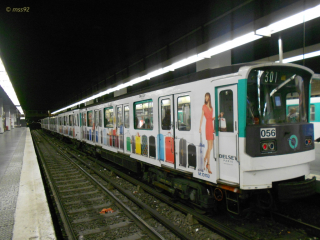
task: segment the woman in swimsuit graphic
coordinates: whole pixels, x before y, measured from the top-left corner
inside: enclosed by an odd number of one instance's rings
[[[202,113],[200,123],[199,133],[201,133],[201,129],[203,118],[204,115],[206,119],[206,126],[205,130],[206,134],[206,138],[208,146],[204,159],[204,164],[208,170],[208,173],[212,174],[210,167],[210,153],[213,147],[214,135],[215,130],[214,129],[213,122],[215,119],[215,117],[213,117],[213,110],[211,102],[211,97],[210,93],[207,92],[205,95],[205,99],[204,104],[202,108]]]

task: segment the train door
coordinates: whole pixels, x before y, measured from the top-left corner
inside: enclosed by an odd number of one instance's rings
[[[176,167],[185,170],[189,169],[193,169],[196,167],[188,158],[188,148],[189,144],[193,141],[191,131],[191,97],[189,92],[185,93],[177,94],[174,95],[174,110],[175,134],[175,147],[176,153],[175,151],[176,161]]]
[[[174,167],[175,152],[174,149],[174,133],[173,108],[173,94],[168,96],[160,97],[158,105],[159,107],[159,133],[157,137],[157,159],[163,161],[164,164]]]
[[[216,101],[218,101],[218,115],[221,114],[219,120],[218,143],[218,153],[220,176],[220,180],[239,184],[239,172],[238,149],[238,117],[237,94],[237,85],[228,85],[230,86],[220,87],[217,90]]]
[[[123,106],[122,104],[116,106],[116,128],[117,130],[115,138],[116,147],[120,149],[122,151],[124,151],[124,117],[123,110]]]
[[[76,112],[74,115],[74,138],[79,139],[80,139],[80,129],[79,125],[80,127],[79,120],[79,112]]]
[[[101,124],[100,121],[101,115],[100,110],[95,110],[94,113],[94,120],[93,129],[94,133],[93,135],[94,137],[93,142],[100,144],[102,143],[101,140],[101,132],[100,134],[101,126],[100,128]]]
[[[123,106],[124,114],[124,132],[123,130],[124,150],[126,152],[131,153],[131,140],[129,131],[130,125],[130,111],[128,103]]]

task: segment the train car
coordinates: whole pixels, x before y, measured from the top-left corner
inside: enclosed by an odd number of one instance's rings
[[[206,70],[177,79],[169,86],[151,90],[147,92],[117,98],[113,101],[92,106],[80,110],[81,139],[86,149],[95,154],[100,153],[102,157],[137,172],[142,165],[143,179],[158,188],[169,191],[175,196],[188,200],[196,206],[204,208],[215,208],[221,200],[225,199],[228,211],[239,215],[245,202],[255,196],[259,206],[271,207],[274,196],[282,200],[288,200],[311,195],[315,192],[315,179],[305,179],[309,174],[309,163],[315,159],[314,140],[314,127],[310,118],[310,81],[314,72],[305,67],[293,64],[267,63],[263,64],[236,65],[219,69]],[[294,121],[288,115],[291,107],[295,102],[299,111]],[[62,113],[58,117],[64,117],[68,113]]]
[[[43,129],[50,130],[49,127],[49,117],[46,117],[48,118],[41,119],[41,128]]]

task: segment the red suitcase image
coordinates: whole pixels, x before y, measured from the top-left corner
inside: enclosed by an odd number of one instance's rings
[[[173,163],[174,163],[174,140],[170,135],[169,137],[165,137],[165,147],[166,151],[165,149],[166,157],[166,162]]]

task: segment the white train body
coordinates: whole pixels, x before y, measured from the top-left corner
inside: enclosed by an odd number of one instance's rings
[[[216,186],[229,186],[232,191],[243,190],[270,189],[275,182],[309,176],[309,163],[315,159],[313,124],[309,123],[310,116],[308,105],[309,85],[313,72],[305,67],[292,64],[283,64],[271,63],[258,65],[244,66],[229,74],[218,76],[209,77],[128,97],[124,96],[113,101],[56,115],[56,119],[65,119],[59,126],[51,128],[67,137],[74,138],[96,148],[104,156],[110,152],[123,154],[132,160],[136,160],[156,167],[170,169],[186,174],[192,175],[192,179],[198,179]],[[295,101],[299,104],[299,99],[290,100],[290,96],[294,96],[294,92],[298,92],[300,99],[300,115],[296,118],[297,122],[289,124],[286,110],[291,101]],[[207,138],[211,134],[209,120],[205,115],[200,126],[203,109],[211,110],[205,103],[205,94],[210,93],[214,129],[214,140],[210,142]],[[209,164],[204,162],[208,147],[213,141],[213,147],[209,154]],[[165,112],[170,113],[170,126],[164,126]],[[70,116],[77,120],[70,126]],[[316,132],[319,126],[315,125]]]

